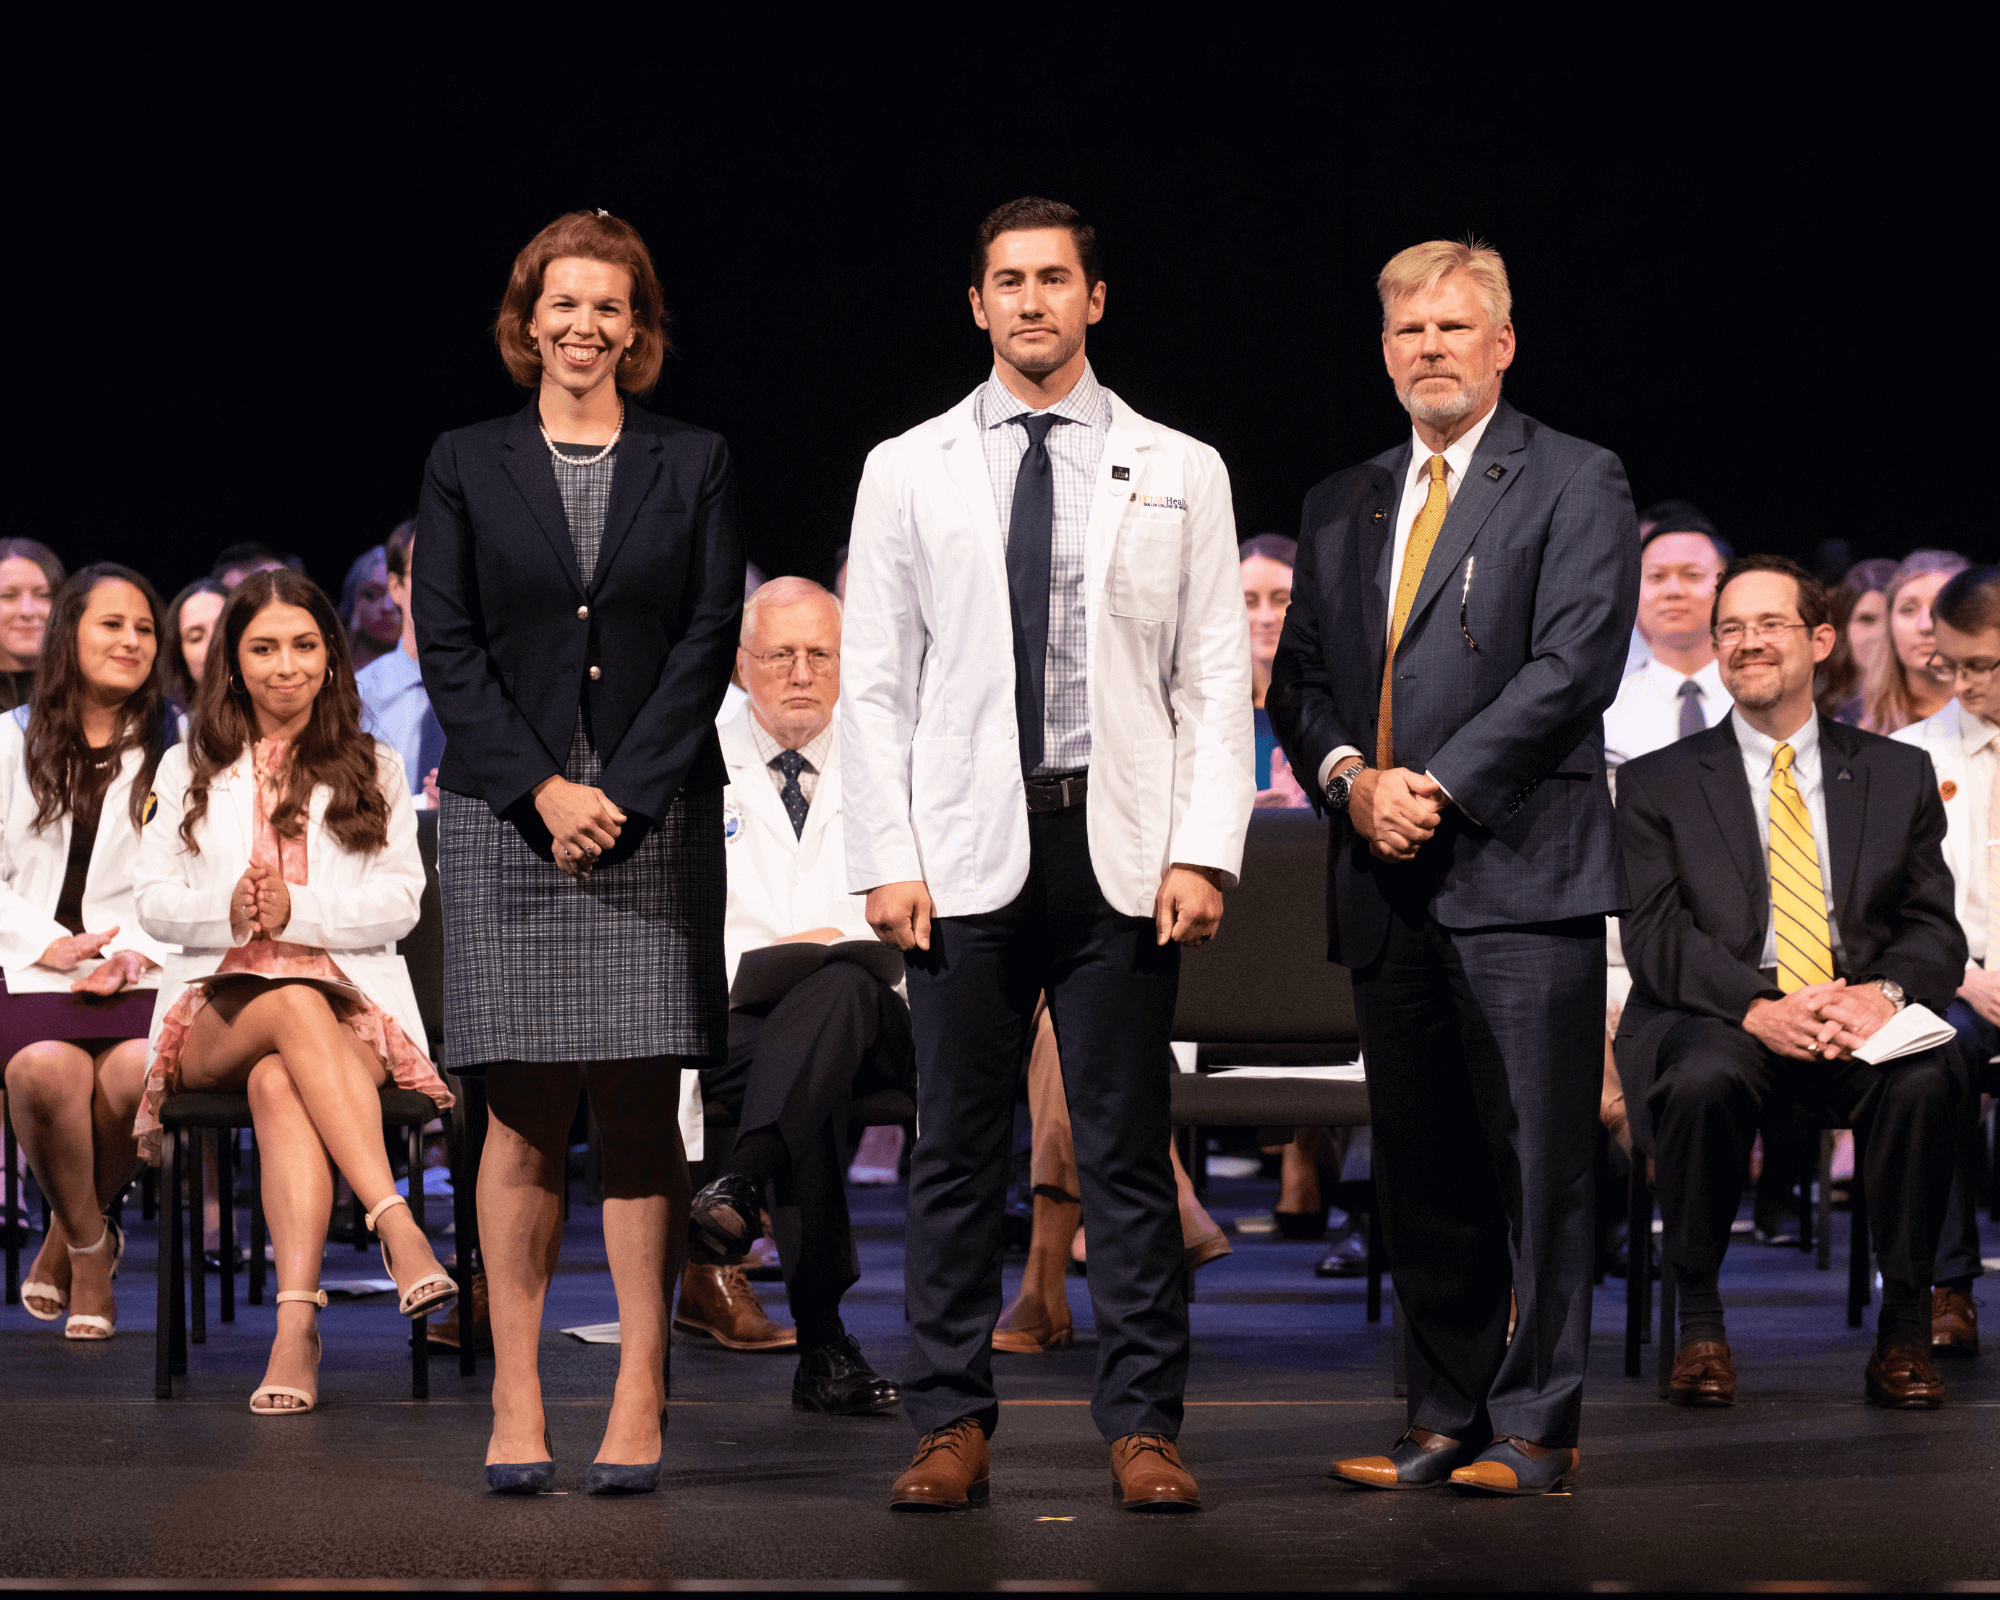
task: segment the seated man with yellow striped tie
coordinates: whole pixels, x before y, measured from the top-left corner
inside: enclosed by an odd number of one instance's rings
[[[1853,1053],[1907,1002],[1944,1012],[1965,972],[1966,947],[1941,846],[1947,829],[1936,776],[1925,752],[1817,716],[1812,699],[1814,668],[1834,644],[1824,587],[1789,558],[1751,555],[1732,562],[1718,584],[1711,622],[1733,713],[1721,724],[1623,766],[1618,813],[1633,908],[1623,919],[1623,945],[1634,982],[1615,1045],[1637,1143],[1656,1157],[1666,1266],[1678,1276],[1682,1299],[1670,1399],[1681,1405],[1731,1405],[1738,1385],[1717,1286],[1756,1125],[1785,1098],[1857,1131],[1868,1221],[1884,1283],[1877,1338],[1863,1381],[1870,1402],[1902,1408],[1936,1408],[1944,1390],[1930,1356],[1930,1290],[1951,1177],[1955,1127],[1968,1086],[1961,1056],[1951,1045],[1872,1065]]]

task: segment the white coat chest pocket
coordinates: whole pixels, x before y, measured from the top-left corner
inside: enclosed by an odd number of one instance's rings
[[[1121,524],[1106,596],[1107,609],[1115,616],[1161,622],[1175,615],[1179,596],[1186,506],[1175,497],[1144,497],[1157,503],[1132,504]]]

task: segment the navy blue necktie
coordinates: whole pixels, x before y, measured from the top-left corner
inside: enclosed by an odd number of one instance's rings
[[[800,784],[800,774],[807,764],[804,756],[796,750],[784,750],[771,760],[770,764],[784,775],[785,782],[780,792],[780,799],[794,828],[795,836],[801,836],[809,811],[809,804]]]
[[[1022,772],[1030,775],[1042,764],[1044,749],[1045,684],[1051,579],[1054,505],[1052,463],[1047,447],[1047,435],[1062,418],[1047,413],[1018,415],[1008,420],[1022,426],[1029,443],[1018,470],[1008,529],[1006,557],[1012,615],[1016,705]]]

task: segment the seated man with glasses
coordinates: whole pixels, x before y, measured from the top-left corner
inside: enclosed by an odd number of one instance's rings
[[[850,1102],[870,1090],[914,1088],[914,1055],[908,1007],[895,988],[858,961],[829,960],[778,994],[747,1003],[738,980],[746,957],[773,946],[860,940],[877,966],[885,952],[865,919],[862,897],[847,893],[840,788],[839,730],[832,721],[839,692],[840,602],[816,582],[784,576],[763,585],[745,602],[736,670],[748,702],[719,732],[730,781],[723,798],[727,889],[725,943],[732,993],[727,1060],[701,1069],[704,1101],[734,1118],[741,1131],[720,1175],[693,1198],[690,1221],[692,1256],[675,1324],[737,1349],[773,1348],[787,1341],[767,1322],[736,1265],[757,1233],[766,1187],[775,1184],[774,1226],[800,1353],[792,1400],[803,1409],[843,1415],[881,1414],[899,1405],[898,1390],[872,1370],[839,1316],[839,1300],[859,1276],[844,1189]]]
[[[1954,576],[1932,600],[1935,672],[1953,677],[1956,697],[1940,711],[1892,736],[1925,752],[1934,764],[1947,823],[1945,855],[1954,879],[1957,917],[1968,942],[1968,962],[1946,1019],[1954,1025],[1975,1084],[1993,1082],[1993,1058],[2000,1049],[2000,566],[1973,567]],[[1976,1212],[1981,1164],[1979,1098],[1968,1094],[1959,1130],[1953,1181],[1933,1288],[1931,1340],[1934,1354],[1967,1357],[1978,1354],[1977,1309],[1971,1283],[1983,1270]]]
[[[1756,1126],[1787,1099],[1856,1131],[1870,1227],[1884,1284],[1878,1330],[1863,1382],[1870,1402],[1900,1408],[1936,1408],[1944,1389],[1930,1355],[1931,1288],[1951,1176],[1951,1153],[1968,1086],[1957,1048],[1940,1047],[1872,1065],[1854,1054],[1909,1001],[1943,1012],[1964,976],[1967,955],[1943,853],[1945,817],[1933,764],[1922,752],[1816,715],[1813,670],[1835,643],[1824,586],[1787,557],[1750,555],[1730,563],[1718,583],[1711,619],[1723,683],[1735,705],[1725,721],[1620,768],[1618,816],[1633,909],[1622,918],[1624,949],[1634,984],[1614,1042],[1636,1141],[1656,1157],[1666,1268],[1677,1275],[1682,1299],[1669,1398],[1686,1406],[1733,1405],[1738,1387],[1718,1283]]]

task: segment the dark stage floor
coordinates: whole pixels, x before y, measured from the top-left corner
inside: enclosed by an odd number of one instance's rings
[[[233,1328],[215,1322],[171,1403],[152,1400],[152,1227],[134,1226],[118,1338],[108,1346],[70,1344],[14,1306],[0,1313],[0,1581],[111,1578],[728,1581],[769,1588],[816,1581],[907,1587],[1273,1588],[1703,1586],[1809,1579],[1908,1588],[2000,1580],[2000,1351],[1946,1369],[1950,1401],[1940,1414],[1886,1414],[1863,1405],[1860,1378],[1870,1336],[1844,1325],[1844,1216],[1830,1274],[1796,1252],[1737,1243],[1723,1275],[1745,1398],[1733,1412],[1680,1413],[1655,1400],[1652,1377],[1621,1376],[1622,1283],[1599,1291],[1581,1487],[1564,1498],[1501,1502],[1343,1490],[1321,1476],[1332,1455],[1387,1447],[1401,1429],[1402,1405],[1391,1397],[1389,1326],[1365,1323],[1362,1283],[1313,1279],[1314,1245],[1249,1240],[1201,1275],[1184,1451],[1209,1503],[1200,1516],[1143,1518],[1118,1511],[1086,1405],[1093,1356],[1084,1283],[1071,1280],[1080,1348],[1047,1357],[998,1357],[1006,1397],[990,1507],[947,1517],[891,1516],[881,1497],[911,1443],[904,1423],[810,1417],[789,1407],[790,1358],[734,1355],[678,1338],[667,1491],[643,1500],[490,1498],[482,1489],[486,1378],[462,1380],[451,1356],[434,1360],[432,1400],[410,1402],[403,1328],[385,1299],[329,1309],[321,1409],[306,1418],[255,1420],[245,1402],[261,1371],[272,1310],[243,1307]],[[542,1355],[562,1484],[573,1492],[594,1449],[617,1355],[555,1331],[616,1315],[594,1212],[575,1207]],[[849,1320],[881,1367],[895,1369],[903,1342],[899,1190],[856,1191],[866,1275],[849,1301]],[[1269,1207],[1270,1185],[1217,1183],[1217,1216]],[[343,1246],[329,1250],[328,1278],[366,1276],[372,1261]]]

